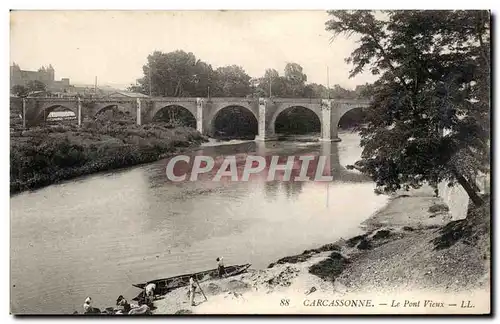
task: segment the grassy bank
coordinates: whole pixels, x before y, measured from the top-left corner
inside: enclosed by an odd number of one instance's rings
[[[151,162],[173,154],[185,148],[197,145],[206,140],[201,134],[194,129],[185,127],[171,127],[166,123],[150,124],[139,126],[129,121],[94,121],[85,123],[80,127],[73,125],[57,125],[31,128],[27,130],[23,130],[18,127],[11,127],[10,140],[10,189],[12,193],[41,187],[79,176]]]
[[[489,203],[480,208],[470,206],[468,219],[452,221],[440,198],[433,197],[432,190],[421,190],[393,197],[387,205],[364,223],[366,230],[365,234],[331,243],[315,249],[306,250],[297,255],[285,257],[270,264],[267,269],[253,270],[241,275],[220,280],[203,282],[201,285],[209,300],[204,300],[203,296],[197,296],[195,308],[188,305],[187,288],[178,288],[155,302],[155,314],[204,314],[208,313],[225,314],[282,314],[305,313],[341,314],[442,313],[488,313],[489,307],[490,245],[490,214]],[[312,300],[355,299],[371,299],[375,303],[391,303],[392,299],[405,298],[417,301],[431,299],[458,305],[465,299],[474,301],[476,308],[461,308],[457,306],[449,306],[442,308],[393,308],[389,306],[365,307],[306,307]],[[287,307],[282,306],[283,300],[289,300]]]

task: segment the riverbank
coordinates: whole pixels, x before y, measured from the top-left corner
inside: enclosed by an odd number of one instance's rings
[[[372,313],[489,313],[490,244],[489,239],[489,203],[479,209],[471,208],[468,219],[450,222],[451,217],[441,199],[433,196],[433,190],[424,189],[393,196],[387,205],[362,224],[366,230],[365,234],[325,245],[317,249],[307,250],[300,254],[283,258],[269,265],[268,269],[253,270],[241,275],[220,280],[204,282],[200,285],[207,297],[206,301],[202,295],[196,295],[196,307],[188,306],[187,288],[178,288],[155,302],[154,314],[281,314],[304,313],[353,314]],[[402,303],[397,308],[391,307],[393,301]],[[406,301],[414,306],[403,306]],[[424,300],[433,300],[434,306]],[[318,304],[328,303],[327,308]]]
[[[208,140],[194,129],[186,127],[177,127],[173,128],[163,123],[143,125],[139,126],[129,121],[96,121],[85,123],[80,127],[73,125],[48,125],[44,127],[34,127],[27,130],[16,128],[11,128],[10,137],[10,188],[11,194],[26,190],[35,189],[62,181],[85,175],[122,168],[155,161],[183,151]]]

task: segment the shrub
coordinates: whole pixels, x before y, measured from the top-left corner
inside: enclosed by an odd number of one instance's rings
[[[43,128],[37,127],[21,132],[11,132],[10,173],[11,192],[41,187],[61,180],[101,171],[130,166],[140,163],[151,162],[178,147],[186,147],[204,140],[203,136],[191,128],[183,127],[173,130],[169,129],[164,125],[156,125],[138,126],[134,124],[128,124],[124,121],[117,123],[101,121],[84,122],[82,128],[74,125],[59,125]]]

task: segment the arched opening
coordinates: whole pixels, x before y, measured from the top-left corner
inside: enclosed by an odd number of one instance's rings
[[[276,118],[274,128],[276,134],[289,135],[319,135],[321,131],[321,122],[318,116],[311,110],[307,108],[299,106],[293,106],[282,111]]]
[[[346,112],[339,120],[338,124],[339,130],[346,130],[357,131],[366,121],[367,114],[364,108],[358,107],[359,108],[354,108]]]
[[[65,106],[59,105],[54,105],[43,110],[43,111],[40,117],[43,123],[52,124],[64,124],[73,123],[77,118],[75,112],[69,108]]]
[[[213,127],[212,128],[213,132],[212,137],[220,139],[249,139],[253,140],[258,133],[258,121],[252,112],[248,109],[241,106],[228,106],[218,111],[212,122]]]
[[[101,108],[96,112],[95,119],[98,121],[121,121],[131,123],[135,123],[135,117],[130,114],[130,112],[115,104],[109,105]]]
[[[158,123],[165,123],[169,127],[173,127],[184,126],[189,127],[196,128],[196,119],[191,112],[187,109],[181,106],[174,105],[170,105],[162,108],[157,112],[153,118],[153,122]]]

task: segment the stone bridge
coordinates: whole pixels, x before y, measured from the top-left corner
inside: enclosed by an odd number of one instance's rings
[[[275,123],[278,116],[284,111],[293,107],[303,107],[312,111],[319,119],[321,126],[321,139],[327,141],[338,141],[338,124],[341,117],[350,110],[357,108],[365,108],[369,106],[369,100],[310,99],[293,98],[212,98],[154,97],[152,98],[123,98],[101,99],[45,98],[11,98],[11,109],[19,109],[23,117],[23,125],[30,126],[40,124],[53,109],[62,108],[75,112],[79,126],[83,119],[94,118],[100,113],[108,109],[114,108],[136,119],[138,125],[151,122],[161,110],[177,106],[187,110],[195,117],[197,130],[204,134],[213,135],[214,131],[214,122],[219,112],[226,108],[235,106],[244,108],[252,113],[258,124],[258,134],[255,140],[266,140],[275,138]]]

